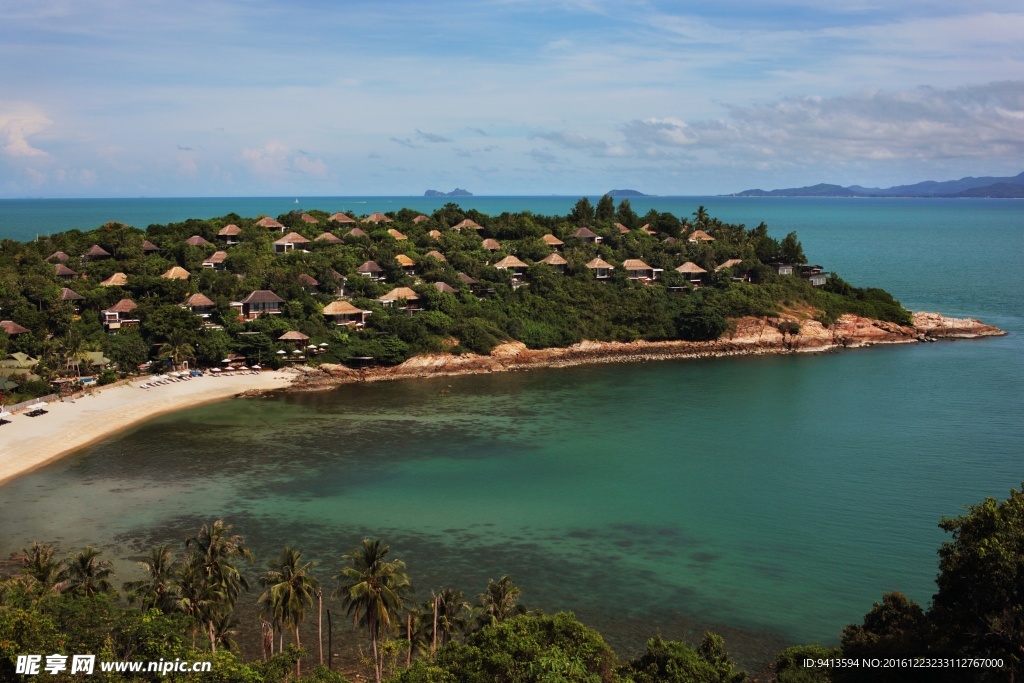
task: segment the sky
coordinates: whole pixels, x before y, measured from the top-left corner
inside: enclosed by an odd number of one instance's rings
[[[479,195],[595,195],[623,187],[660,195],[702,195],[827,183],[881,186],[973,176],[1011,176],[1024,171],[1024,7],[1019,0],[850,0],[846,2],[730,0],[652,1],[610,0],[435,0],[431,2],[270,0],[0,0],[0,197],[319,196],[414,195],[460,187]]]

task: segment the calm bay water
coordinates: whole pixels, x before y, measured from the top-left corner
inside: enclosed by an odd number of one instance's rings
[[[689,215],[701,203],[723,220],[754,225],[764,219],[777,237],[797,229],[809,258],[858,285],[885,287],[911,309],[975,316],[1010,331],[1009,337],[803,356],[619,365],[346,387],[333,392],[224,403],[163,417],[0,488],[0,543],[11,551],[35,540],[57,541],[67,551],[94,542],[121,559],[134,558],[155,542],[181,540],[205,520],[224,516],[252,541],[264,562],[288,542],[324,564],[323,578],[335,572],[341,555],[366,535],[385,537],[424,593],[444,583],[476,595],[490,578],[509,572],[524,589],[524,602],[547,610],[573,609],[626,652],[654,633],[695,638],[709,625],[726,633],[728,647],[750,663],[791,642],[836,641],[843,625],[860,619],[885,590],[900,590],[926,604],[933,592],[940,519],[988,496],[1002,497],[1024,480],[1024,347],[1020,292],[1024,291],[1024,204],[1012,201],[748,199],[708,198],[637,198],[632,205]],[[84,229],[111,219],[142,225],[199,215],[282,213],[295,206],[288,200],[113,200],[88,214]],[[511,210],[566,214],[576,198],[471,198],[460,202],[489,213]],[[23,238],[45,223],[69,228],[41,199],[30,218],[0,201],[0,236]],[[303,208],[389,210],[387,198],[299,199]],[[393,206],[428,211],[448,200],[392,198]],[[157,202],[131,219],[124,202]]]

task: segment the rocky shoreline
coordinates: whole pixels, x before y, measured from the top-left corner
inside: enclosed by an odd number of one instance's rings
[[[735,320],[730,332],[717,340],[708,342],[666,341],[602,342],[584,341],[569,347],[532,350],[520,342],[509,342],[496,347],[490,355],[464,354],[434,354],[415,357],[397,366],[354,369],[339,364],[325,364],[305,370],[286,391],[320,391],[351,383],[566,367],[587,364],[650,361],[654,360],[831,351],[835,349],[864,347],[879,344],[900,344],[930,342],[942,339],[962,339],[1005,335],[1004,331],[974,319],[945,317],[937,313],[914,313],[912,325],[907,326],[845,314],[834,325],[826,326],[801,314],[794,313],[766,319],[748,317]]]

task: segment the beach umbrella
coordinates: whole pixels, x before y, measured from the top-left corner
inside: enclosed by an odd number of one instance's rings
[[[315,345],[310,345],[306,347],[309,350],[317,350],[318,347]]]
[[[300,355],[301,355],[302,351],[297,349],[293,351],[293,354]]]
[[[3,411],[5,412],[0,412],[0,418],[12,417],[12,413],[8,411]]]
[[[276,351],[277,355],[286,355],[286,351],[282,350]]]
[[[244,365],[240,366],[236,369],[242,370],[246,370],[250,369],[246,366]]]
[[[228,363],[232,362],[232,359],[228,358],[226,358],[221,361],[223,363]]]
[[[261,366],[257,364],[257,365],[252,366],[252,369],[256,370],[260,370],[261,368]]]
[[[215,367],[211,369],[211,372],[219,373],[221,368]]]
[[[325,342],[318,345],[322,348],[326,348],[329,346],[328,343]]]

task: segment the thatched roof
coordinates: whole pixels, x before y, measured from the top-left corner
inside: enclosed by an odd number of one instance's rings
[[[446,262],[447,260],[444,255],[439,252],[435,250],[427,252],[426,257],[431,257],[443,262]]]
[[[179,266],[175,266],[170,269],[161,275],[161,277],[167,279],[184,280],[190,278],[190,272]]]
[[[56,260],[60,262],[66,262],[70,258],[69,255],[62,251],[56,251],[47,258],[47,261],[51,261]]]
[[[185,240],[185,243],[194,246],[205,246],[212,244],[201,236],[197,235],[194,235]]]
[[[261,303],[284,303],[284,300],[282,299],[270,290],[255,290],[246,297],[240,302],[244,304]]]
[[[715,241],[715,238],[711,236],[703,230],[695,230],[688,238],[688,242],[707,241]]]
[[[2,329],[9,335],[14,335],[28,333],[28,329],[10,320],[0,321],[0,329]]]
[[[282,244],[299,244],[308,243],[311,241],[296,232],[290,232],[274,242],[275,245]]]
[[[378,223],[382,222],[389,223],[394,220],[386,216],[380,212],[374,212],[367,217],[361,222],[368,223]]]
[[[323,315],[327,316],[346,315],[358,314],[363,312],[348,301],[335,301],[326,305],[323,310]]]
[[[462,221],[456,225],[452,226],[455,231],[460,231],[464,228],[479,230],[484,229],[478,224],[472,220],[467,218]]]
[[[368,237],[367,233],[366,233],[359,228],[354,228],[346,235],[352,237]]]
[[[216,251],[209,257],[203,261],[204,265],[208,264],[215,265],[223,263],[226,259],[227,253],[228,252],[221,250]]]
[[[560,246],[564,245],[564,242],[550,233],[546,234],[541,238],[544,243],[549,246]]]
[[[413,224],[418,224],[425,221],[429,220],[429,217],[421,214],[412,219]]]
[[[392,228],[387,230],[388,234],[392,236],[396,240],[402,241],[403,240],[407,240],[407,236],[397,230]]]
[[[459,271],[458,276],[461,282],[468,285],[478,284],[477,280]]]
[[[240,227],[234,224],[230,224],[223,227],[218,233],[219,236],[235,236],[240,235],[242,231]]]
[[[309,339],[309,336],[297,331],[289,331],[278,337],[278,341],[305,341]]]
[[[678,272],[683,273],[700,274],[708,272],[696,264],[690,261],[689,261],[674,269]]]
[[[147,240],[144,240],[141,247],[144,252],[148,252],[159,251],[159,247]]]
[[[325,241],[331,243],[340,243],[343,241],[341,239],[332,233],[328,232],[324,232],[316,237],[314,241]]]
[[[278,229],[283,230],[285,226],[276,220],[269,217],[265,217],[256,222],[256,225],[262,227]]]
[[[732,268],[742,263],[742,259],[732,258],[734,259],[729,259],[716,267],[715,270],[716,272],[722,269],[727,268]]]
[[[203,294],[197,292],[189,297],[186,301],[184,305],[188,307],[212,307],[216,303]]]
[[[640,230],[644,232],[649,235],[655,235],[656,233],[655,231],[650,228],[650,224],[645,224],[641,226]]]
[[[621,223],[617,222],[613,225],[621,232],[619,233],[625,234],[631,231],[630,230],[630,229]]]
[[[596,238],[597,234],[585,227],[581,227],[571,234],[572,237],[577,238],[585,239]]]
[[[124,298],[119,301],[105,311],[105,312],[120,313],[128,313],[135,310],[138,307],[136,303],[127,298]]]
[[[55,271],[56,275],[64,277],[69,276],[76,276],[79,274],[77,272],[71,269],[62,263],[56,263],[55,266]]]
[[[483,240],[482,244],[482,248],[493,251],[497,250],[501,248],[500,242],[490,238],[488,238]]]
[[[435,229],[431,229],[428,233],[429,236],[435,240],[440,238],[442,233]]]
[[[68,288],[61,288],[61,301],[84,300],[84,297],[80,295],[76,292]]]
[[[338,212],[331,215],[328,220],[331,221],[341,223],[356,223],[357,221],[351,217],[341,212]]]
[[[378,273],[384,271],[375,261],[369,260],[366,261],[357,268],[357,272],[362,273]]]
[[[124,286],[127,282],[127,275],[121,271],[113,274],[108,278],[100,283],[101,286]]]
[[[94,258],[102,258],[109,257],[112,255],[97,244],[92,246],[85,252],[84,256]]]
[[[493,265],[497,269],[520,268],[526,268],[528,265],[513,255],[509,255]]]
[[[640,259],[626,259],[621,266],[627,271],[646,270],[652,270],[651,266],[650,266]]]
[[[308,274],[302,273],[295,278],[303,285],[315,287],[319,285],[319,282],[314,278]]]
[[[380,301],[395,301],[401,299],[408,301],[414,301],[420,298],[418,294],[415,291],[408,287],[396,287],[380,297]]]
[[[403,267],[411,267],[415,265],[415,260],[404,254],[400,254],[395,257],[398,264]]]
[[[318,220],[309,214],[304,212],[300,217],[302,221],[308,224],[318,224]]]
[[[436,289],[440,292],[445,293],[456,293],[457,290],[444,282],[435,282],[434,285]]]
[[[615,269],[612,265],[602,259],[598,257],[585,264],[587,268],[594,269],[604,268],[605,269]]]
[[[552,253],[539,262],[554,266],[561,265],[565,265],[568,263],[567,260],[560,255],[556,253]]]

